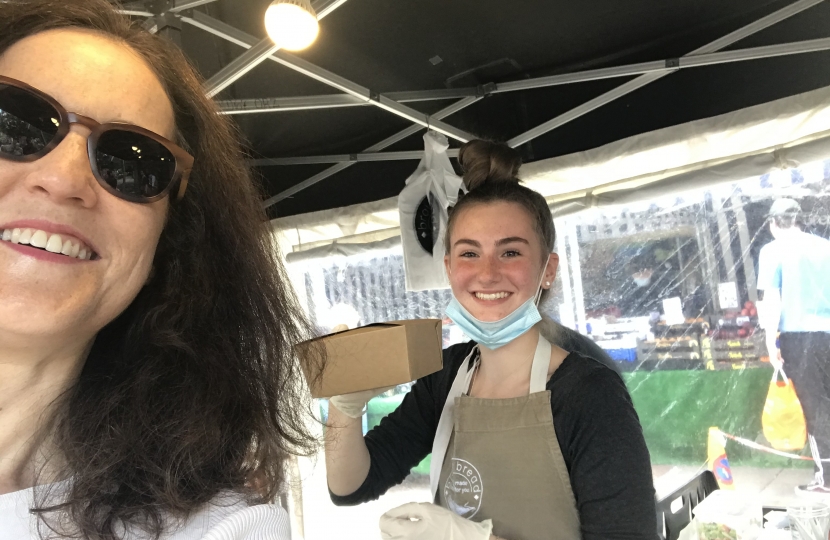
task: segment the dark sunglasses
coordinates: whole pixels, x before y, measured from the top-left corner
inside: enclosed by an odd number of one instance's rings
[[[84,125],[91,130],[88,140],[88,154],[93,175],[104,189],[119,198],[136,203],[148,203],[164,198],[177,183],[177,199],[181,199],[186,189],[188,177],[193,165],[194,158],[181,148],[165,138],[146,129],[127,123],[100,123],[90,118],[69,112],[51,97],[26,84],[11,78],[0,76],[0,158],[22,162],[35,161],[50,152],[64,139],[73,123]]]

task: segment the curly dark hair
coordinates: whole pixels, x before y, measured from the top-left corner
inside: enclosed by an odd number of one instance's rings
[[[232,489],[254,502],[272,500],[285,481],[284,466],[286,456],[313,453],[319,442],[306,431],[307,397],[294,344],[314,334],[292,292],[261,204],[262,194],[246,165],[236,129],[204,94],[202,80],[175,45],[134,25],[105,0],[14,0],[0,4],[0,55],[19,40],[50,29],[79,28],[103,34],[135,50],[160,79],[174,107],[178,143],[196,157],[185,198],[172,202],[157,250],[152,278],[124,312],[100,331],[76,383],[54,403],[44,424],[49,448],[48,463],[65,480],[56,499],[46,487],[36,488],[36,513],[50,531],[81,538],[117,538],[124,526],[160,536],[171,522],[182,521],[220,493]],[[306,362],[322,366],[322,351],[312,350]],[[258,489],[250,488],[254,477]]]

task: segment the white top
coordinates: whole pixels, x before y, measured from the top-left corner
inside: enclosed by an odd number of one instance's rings
[[[285,510],[279,506],[270,504],[249,506],[238,496],[231,494],[217,498],[190,518],[183,526],[162,536],[162,540],[290,540],[289,516]],[[37,531],[37,517],[28,512],[33,503],[33,489],[29,489],[0,495],[0,532],[3,540],[40,540]],[[130,540],[143,540],[146,535],[135,533],[124,537]]]

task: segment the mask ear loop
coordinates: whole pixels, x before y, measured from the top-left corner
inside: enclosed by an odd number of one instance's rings
[[[541,299],[541,296],[544,290],[542,287],[542,283],[546,272],[547,266],[550,260],[550,253],[545,263],[537,285],[537,292],[534,300],[534,304],[538,307],[539,303]]]

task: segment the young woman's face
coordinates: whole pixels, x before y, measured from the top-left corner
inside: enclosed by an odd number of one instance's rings
[[[473,205],[456,217],[451,233],[449,254],[445,258],[445,265],[454,296],[475,317],[484,321],[496,321],[505,317],[530,298],[536,295],[540,281],[543,288],[548,288],[547,282],[553,283],[558,262],[556,254],[543,253],[540,240],[529,214],[519,204],[506,202]]]
[[[92,260],[82,260],[7,241],[0,241],[0,341],[18,339],[23,344],[28,339],[88,340],[127,307],[147,281],[168,207],[168,199],[149,204],[138,204],[119,199],[104,190],[93,176],[86,148],[89,129],[73,123],[69,135],[55,149],[36,161],[24,163],[0,159],[0,230],[16,229],[45,232],[49,238],[55,233],[95,252]],[[17,79],[53,97],[68,110],[102,122],[130,122],[173,140],[175,130],[173,108],[158,78],[133,50],[102,35],[73,28],[43,32],[17,42],[0,57],[0,75]]]

